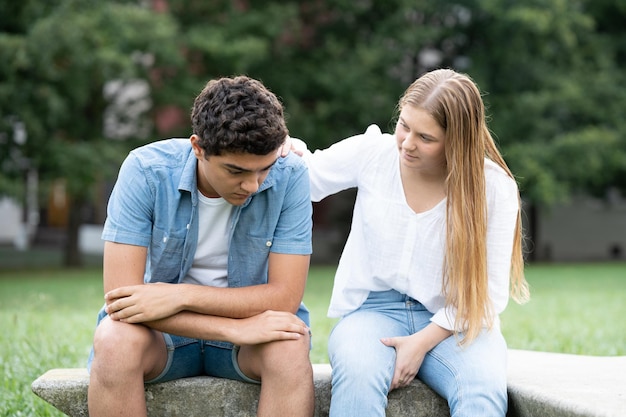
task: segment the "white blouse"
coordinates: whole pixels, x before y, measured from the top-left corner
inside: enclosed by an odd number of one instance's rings
[[[442,293],[442,275],[445,246],[446,206],[445,199],[426,212],[416,213],[408,206],[402,187],[397,146],[394,135],[382,133],[378,126],[372,124],[365,133],[345,139],[324,150],[318,150],[313,153],[306,151],[303,156],[309,168],[312,201],[318,201],[342,190],[354,187],[358,189],[350,232],[337,268],[331,300],[328,312],[329,317],[340,317],[360,307],[371,291],[396,290],[419,301],[434,315],[432,321],[444,328],[453,331],[456,312],[454,308],[445,308],[445,299]],[[497,315],[503,311],[508,301],[511,255],[518,208],[517,185],[503,170],[490,160],[485,160],[485,169],[488,211],[487,249],[488,257],[489,294],[495,310],[494,324],[498,325]]]

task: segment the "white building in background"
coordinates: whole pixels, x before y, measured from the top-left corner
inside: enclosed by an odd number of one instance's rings
[[[15,200],[7,197],[0,197],[0,244],[8,244],[17,246],[19,244],[18,239],[23,231],[22,218],[22,208]]]
[[[147,81],[139,79],[125,81],[117,80],[110,81],[105,84],[103,91],[103,96],[110,104],[105,111],[103,117],[103,132],[105,137],[112,139],[122,140],[133,137],[147,137],[152,128],[152,121],[149,116],[149,112],[152,107],[152,102],[150,94],[150,87]]]

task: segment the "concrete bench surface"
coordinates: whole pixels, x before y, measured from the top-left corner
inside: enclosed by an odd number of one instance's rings
[[[611,357],[589,356],[516,350],[509,350],[508,376],[509,408],[509,415],[516,417],[536,416],[541,417],[591,416],[596,417],[626,417],[626,356]]]
[[[514,350],[510,350],[508,371],[509,417],[626,417],[626,356],[616,357],[598,357]],[[236,416],[241,417],[255,416],[258,402],[259,386],[241,382],[209,377],[196,377],[145,386],[149,416],[154,417]],[[85,369],[51,369],[32,383],[33,392],[69,416],[74,417],[87,417],[87,388],[89,379]],[[417,379],[408,387],[394,391],[389,396],[388,417],[449,417],[449,409],[445,401]],[[314,364],[314,377],[316,396],[315,417],[327,417],[330,401],[330,366],[326,364]]]

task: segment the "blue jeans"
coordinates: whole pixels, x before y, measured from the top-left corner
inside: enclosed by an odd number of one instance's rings
[[[330,362],[332,367],[332,391],[330,411],[330,417],[361,416],[385,416],[388,394],[395,367],[395,349],[384,345],[379,340],[384,337],[408,336],[415,333],[427,326],[432,315],[421,303],[394,290],[380,292],[371,292],[368,298],[360,308],[342,318],[331,332],[328,346]],[[448,401],[452,417],[476,417],[505,416],[507,407],[506,363],[507,347],[499,328],[491,331],[484,330],[469,346],[459,347],[454,336],[448,337],[427,354],[419,371],[417,377]]]

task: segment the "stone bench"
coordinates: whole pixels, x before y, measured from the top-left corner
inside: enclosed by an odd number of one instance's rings
[[[509,417],[626,417],[626,357],[598,357],[510,350],[508,375],[509,395]],[[207,416],[255,416],[259,392],[259,386],[229,380],[207,377],[196,377],[145,386],[149,416],[179,416],[184,417]],[[71,417],[87,417],[87,396],[88,376],[85,369],[52,369],[32,383],[34,393]],[[388,417],[449,417],[449,409],[445,401],[417,379],[408,387],[394,391],[389,396]],[[328,417],[330,398],[330,366],[326,364],[314,364],[314,376],[316,401],[315,417]]]

